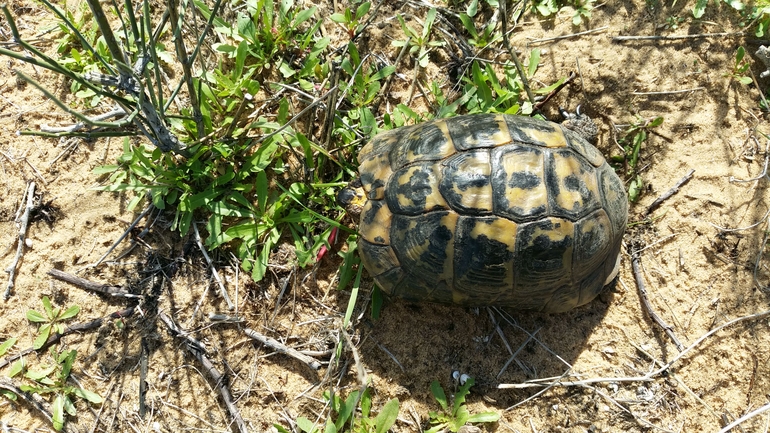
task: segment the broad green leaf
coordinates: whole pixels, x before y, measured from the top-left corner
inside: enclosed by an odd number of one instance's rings
[[[340,23],[343,24],[347,22],[347,20],[344,14],[340,13],[333,13],[329,18],[334,22]]]
[[[497,422],[500,418],[500,414],[496,412],[483,412],[485,413],[473,414],[468,418],[467,422],[474,423],[490,423]]]
[[[16,394],[10,391],[4,389],[0,389],[0,395],[2,395],[6,398],[12,401],[17,401],[18,397]]]
[[[64,425],[64,401],[63,397],[60,393],[55,399],[52,406],[52,418],[54,429],[58,431],[61,431]]]
[[[51,324],[45,324],[40,327],[38,336],[36,338],[33,343],[33,348],[36,350],[42,348],[48,339],[50,335],[51,329]]]
[[[24,358],[21,358],[13,364],[12,365],[9,371],[8,376],[9,377],[14,377],[25,370],[25,362],[26,362]]]
[[[447,411],[448,409],[447,399],[443,389],[439,383],[439,382],[435,380],[431,382],[430,388],[433,395],[444,411]]]
[[[366,14],[370,10],[371,4],[369,1],[363,3],[357,8],[355,16],[355,19],[358,20]]]
[[[47,377],[56,370],[57,367],[54,365],[43,369],[44,370],[29,370],[25,373],[25,377],[34,381],[38,381],[38,382]]]
[[[38,323],[43,323],[48,322],[48,319],[40,313],[34,310],[28,310],[26,314],[27,319],[31,322]]]
[[[120,166],[116,165],[105,165],[103,166],[99,166],[93,169],[91,173],[98,175],[109,173],[111,173],[117,170]]]
[[[697,0],[692,12],[694,17],[694,18],[698,19],[702,17],[704,15],[706,7],[708,3],[708,0]]]
[[[77,416],[77,411],[71,400],[67,394],[64,394],[63,397],[64,404],[64,408],[65,412],[71,416]]]
[[[294,19],[292,27],[295,28],[302,23],[310,18],[314,15],[317,8],[314,6],[310,8],[302,11],[297,14]]]
[[[80,312],[80,307],[77,305],[75,305],[70,307],[63,313],[57,318],[60,320],[64,320],[69,319],[75,316]]]
[[[57,314],[55,314],[52,305],[48,296],[45,296],[42,298],[42,302],[44,306],[46,315],[47,315],[48,319],[52,320],[56,318]]]
[[[383,407],[375,420],[375,433],[386,433],[394,424],[398,416],[399,410],[399,403],[398,399],[390,399]]]
[[[99,404],[103,402],[103,398],[96,393],[86,390],[82,388],[75,388],[73,391],[74,394],[83,399],[95,404]]]

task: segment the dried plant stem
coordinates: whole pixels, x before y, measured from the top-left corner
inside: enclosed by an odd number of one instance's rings
[[[8,282],[4,296],[4,300],[8,300],[10,297],[15,284],[15,275],[18,264],[23,254],[26,238],[26,233],[28,228],[31,211],[34,207],[34,202],[35,182],[30,182],[26,191],[26,204],[24,212],[17,220],[17,225],[19,229],[17,240],[17,250],[14,259],[9,267],[4,271],[9,274]]]

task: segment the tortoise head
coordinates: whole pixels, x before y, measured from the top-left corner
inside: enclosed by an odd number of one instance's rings
[[[579,105],[576,109],[575,113],[568,112],[562,108],[558,108],[564,120],[561,125],[576,133],[587,141],[592,144],[596,143],[599,130],[598,125],[589,116],[581,112]]]
[[[355,218],[359,217],[367,200],[367,198],[360,177],[351,182],[337,193],[336,199],[338,204],[346,209],[349,214]]]

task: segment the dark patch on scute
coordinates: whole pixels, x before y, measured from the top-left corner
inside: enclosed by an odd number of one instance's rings
[[[478,148],[485,148],[497,146],[504,143],[495,142],[491,137],[496,134],[500,134],[500,128],[498,123],[499,115],[489,114],[482,115],[460,116],[452,118],[446,120],[449,132],[456,149],[460,151]]]
[[[390,156],[394,170],[398,169],[410,164],[423,161],[433,161],[441,159],[446,156],[440,153],[449,139],[436,125],[436,122],[430,122],[419,125],[421,129],[416,129],[402,140],[397,146],[394,146]],[[414,154],[410,157],[410,153]]]
[[[562,239],[554,241],[545,232],[535,236],[536,231],[546,232],[559,229],[561,222],[545,219],[540,221],[524,224],[520,227],[517,238],[517,247],[516,286],[518,290],[528,291],[538,287],[555,289],[561,285],[571,280],[571,270],[572,266],[571,259],[574,242],[574,234],[566,236]]]
[[[431,210],[426,208],[426,197],[432,194],[437,186],[436,181],[432,175],[432,167],[429,165],[424,165],[411,173],[408,183],[399,184],[399,180],[405,171],[411,168],[406,168],[394,173],[391,177],[386,193],[386,197],[390,208],[393,213],[408,215],[418,215]],[[402,204],[399,199],[400,194],[413,202],[408,205]]]
[[[375,219],[380,208],[386,204],[383,200],[370,200],[371,209],[367,212],[363,212],[361,216],[361,221],[362,225],[367,225],[371,224]]]
[[[540,176],[530,173],[514,172],[516,173],[512,173],[508,182],[508,186],[512,188],[533,189],[541,184],[542,180]]]
[[[548,145],[534,137],[526,130],[537,130],[546,133],[553,133],[559,126],[551,122],[524,116],[503,115],[508,126],[511,137],[514,142],[531,144],[539,146],[545,147]]]
[[[492,301],[493,297],[483,297],[484,294],[492,295],[511,290],[512,286],[507,280],[513,281],[511,273],[514,256],[509,245],[497,239],[491,238],[484,234],[473,237],[471,233],[476,225],[484,224],[488,221],[492,221],[498,217],[461,217],[458,223],[457,236],[455,243],[455,255],[454,268],[455,274],[455,286],[460,292],[470,293],[474,304],[487,304]],[[515,233],[511,233],[511,240],[514,240]]]
[[[413,274],[419,275],[427,281],[440,281],[446,272],[444,268],[447,261],[447,250],[454,237],[452,230],[442,224],[442,218],[449,213],[442,210],[415,217],[394,215],[391,230],[391,242],[402,267]],[[410,227],[411,222],[417,223]]]

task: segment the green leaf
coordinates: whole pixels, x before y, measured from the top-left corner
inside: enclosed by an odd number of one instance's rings
[[[4,389],[0,389],[0,395],[2,395],[6,398],[12,401],[17,401],[18,397],[16,394],[10,391]]]
[[[24,358],[21,358],[13,364],[12,365],[9,371],[8,376],[9,377],[13,377],[24,371],[25,367],[26,367]]]
[[[738,78],[738,81],[740,84],[747,85],[751,84],[753,81],[751,77],[743,76]]]
[[[426,16],[425,22],[423,27],[422,40],[427,41],[434,21],[435,21],[436,14],[437,12],[435,8],[431,8],[428,12]]]
[[[530,56],[527,73],[528,77],[532,77],[535,73],[539,64],[541,51],[538,49],[534,49],[530,51]]]
[[[693,14],[694,18],[698,19],[702,17],[704,15],[708,0],[696,0],[696,4],[693,9]]]
[[[466,10],[467,15],[471,17],[475,17],[478,11],[478,0],[472,0],[469,4]]]
[[[447,411],[448,409],[447,399],[444,391],[439,382],[435,380],[431,382],[430,388],[433,395],[444,411]]]
[[[468,418],[467,422],[474,423],[489,423],[496,422],[500,419],[500,414],[496,412],[483,412],[485,413],[473,414]]]
[[[90,402],[95,404],[99,404],[103,402],[103,398],[96,393],[86,390],[82,388],[76,388],[73,390],[73,394]]]
[[[59,375],[61,383],[64,383],[68,378],[77,355],[77,350],[63,351],[59,362],[62,364],[62,369]]]
[[[43,323],[48,322],[48,319],[40,313],[34,310],[28,310],[26,314],[27,319],[31,322],[38,323]]]
[[[330,16],[330,19],[334,22],[340,23],[343,24],[347,23],[347,20],[344,14],[340,13],[335,13]]]
[[[375,433],[386,433],[394,424],[397,418],[399,411],[399,403],[398,399],[391,399],[385,404],[375,420]]]
[[[364,2],[357,8],[355,16],[355,19],[358,20],[362,17],[369,12],[371,6],[371,2]]]
[[[296,423],[299,428],[304,432],[309,433],[313,432],[315,426],[313,422],[306,418],[301,416],[297,418]]]
[[[91,173],[98,175],[109,173],[111,173],[119,169],[120,166],[116,165],[106,165],[102,166],[99,166],[93,169]]]
[[[43,347],[50,335],[51,331],[51,324],[45,324],[40,327],[39,333],[33,343],[33,349],[37,350]]]
[[[352,414],[355,409],[356,404],[358,399],[359,391],[357,390],[350,393],[344,403],[341,403],[338,413],[338,417],[334,425],[337,431],[341,430]]]
[[[52,417],[54,429],[58,431],[61,431],[64,425],[64,402],[63,398],[60,393],[55,399],[52,406]]]
[[[77,416],[77,411],[71,400],[67,394],[64,394],[63,397],[64,404],[64,408],[65,412],[71,416]]]
[[[462,22],[463,26],[473,39],[478,39],[478,34],[473,21],[470,16],[463,13],[462,12],[459,16],[461,22]]]
[[[48,296],[44,296],[42,299],[42,302],[44,306],[45,310],[45,312],[49,320],[52,320],[56,318],[57,314],[54,313],[52,305]]]
[[[41,370],[28,370],[24,376],[28,379],[34,380],[35,382],[39,382],[47,377],[56,370],[56,366],[52,365]]]
[[[60,320],[64,320],[69,319],[76,316],[80,311],[80,307],[77,305],[75,305],[70,307],[63,313],[57,318]]]

